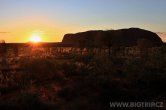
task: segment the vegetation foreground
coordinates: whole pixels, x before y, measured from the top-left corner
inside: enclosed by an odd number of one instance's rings
[[[154,53],[144,54],[138,57],[119,57],[113,54],[112,55],[108,54],[101,53],[95,54],[90,52],[82,54],[74,53],[59,53],[55,54],[59,57],[24,57],[19,59],[15,58],[15,66],[20,69],[11,70],[5,69],[1,69],[0,74],[0,110],[6,109],[25,110],[49,109],[56,110],[103,110],[118,109],[116,108],[110,108],[110,102],[152,102],[164,102],[165,105],[166,91],[165,87],[166,81],[166,54],[165,47],[160,49],[157,53]],[[11,65],[3,64],[1,60],[1,67],[4,66],[10,68]],[[154,110],[157,108],[152,108],[150,109]]]

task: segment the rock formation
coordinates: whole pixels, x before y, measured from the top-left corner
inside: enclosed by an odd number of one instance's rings
[[[84,44],[84,46],[95,46],[108,45],[113,46],[111,45],[128,46],[136,46],[139,40],[145,39],[149,41],[152,45],[153,46],[158,46],[162,44],[163,43],[159,36],[157,34],[150,31],[145,30],[137,28],[130,28],[128,29],[113,30],[101,31],[103,30],[92,31],[82,32],[74,34],[66,34],[63,39],[62,42],[64,44],[66,44],[76,46],[80,44]]]

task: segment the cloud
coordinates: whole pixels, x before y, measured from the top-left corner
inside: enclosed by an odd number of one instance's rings
[[[1,33],[0,31],[0,34],[8,34],[9,32],[2,31]]]

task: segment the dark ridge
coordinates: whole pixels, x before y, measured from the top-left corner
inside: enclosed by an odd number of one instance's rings
[[[137,28],[130,28],[128,29],[113,30],[101,31],[103,30],[90,31],[82,32],[74,34],[66,34],[63,39],[62,42],[64,44],[73,45],[77,45],[81,42],[87,43],[86,44],[86,45],[101,46],[99,45],[103,43],[101,42],[105,40],[104,39],[111,42],[113,44],[117,44],[121,46],[133,46],[137,45],[137,42],[142,39],[146,39],[146,40],[150,41],[150,43],[154,46],[159,46],[163,44],[163,43],[160,37],[155,33],[150,31]]]

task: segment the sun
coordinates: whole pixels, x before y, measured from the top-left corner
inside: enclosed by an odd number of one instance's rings
[[[32,35],[29,40],[31,41],[29,42],[33,42],[36,43],[41,42],[41,37],[38,35]]]

